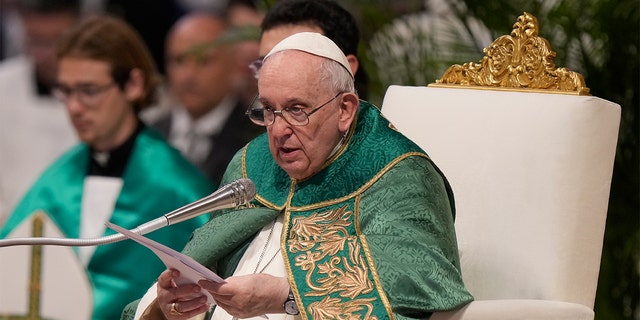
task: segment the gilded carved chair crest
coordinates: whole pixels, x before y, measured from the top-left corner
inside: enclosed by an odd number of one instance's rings
[[[472,62],[452,66],[447,69],[440,80],[428,86],[443,87],[462,87],[483,89],[528,90],[543,92],[583,95],[589,95],[589,90],[581,74],[571,71],[566,68],[556,68],[554,62],[556,54],[551,48],[547,40],[537,35],[539,29],[537,19],[532,15],[526,12],[519,16],[510,35],[504,35],[498,38],[488,47],[484,49],[485,56],[478,63]]]

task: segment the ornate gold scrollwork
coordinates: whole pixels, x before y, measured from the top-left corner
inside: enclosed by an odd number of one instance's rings
[[[510,35],[504,35],[498,38],[488,47],[484,49],[485,56],[478,63],[470,62],[460,65],[454,65],[448,68],[440,79],[428,86],[443,87],[462,86],[483,89],[531,90],[546,92],[583,95],[589,95],[589,90],[581,74],[571,71],[566,68],[556,68],[554,62],[556,54],[551,48],[547,40],[538,36],[538,20],[532,15],[526,12],[519,16]]]
[[[294,218],[290,232],[291,237],[288,244],[290,252],[295,253],[295,266],[306,272],[306,284],[308,288],[304,295],[310,297],[324,297],[320,300],[312,303],[307,307],[312,319],[363,319],[374,320],[378,319],[373,313],[373,303],[377,298],[361,296],[371,293],[375,288],[369,277],[370,270],[363,254],[358,237],[349,235],[347,228],[352,225],[352,217],[353,213],[346,205],[337,209],[314,213],[308,216]]]

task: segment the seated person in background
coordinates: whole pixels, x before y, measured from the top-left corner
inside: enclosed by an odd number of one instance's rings
[[[37,211],[45,212],[68,238],[93,238],[113,233],[103,225],[107,221],[131,229],[209,194],[214,188],[200,172],[157,134],[146,128],[138,118],[138,112],[152,103],[158,80],[156,69],[149,53],[137,33],[122,21],[108,17],[94,17],[86,20],[65,36],[57,46],[58,67],[56,95],[63,101],[81,143],[68,151],[46,169],[9,217],[0,232],[0,238],[4,238],[15,228]],[[93,287],[94,319],[118,319],[125,304],[140,296],[165,267],[147,248],[129,241],[95,247],[80,247],[77,251],[80,260],[86,268],[88,277]],[[153,233],[150,237],[176,249],[182,249],[192,231],[207,220],[205,215]]]
[[[229,29],[223,19],[210,14],[196,12],[184,16],[171,29],[166,42],[166,69],[170,93],[175,99],[170,112],[150,125],[158,131],[187,158],[209,177],[214,184],[219,184],[227,165],[235,153],[249,141],[264,130],[253,125],[244,115],[246,104],[237,96],[235,82],[239,76],[232,43],[226,43],[223,37]]]
[[[266,55],[258,82],[260,106],[254,105],[247,112],[252,121],[267,128],[267,133],[251,141],[230,163],[223,182],[245,177],[252,180],[257,188],[257,196],[248,205],[215,214],[206,225],[196,231],[183,251],[224,278],[223,284],[202,280],[197,284],[175,286],[178,270],[166,270],[137,306],[135,319],[201,319],[211,309],[200,289],[209,291],[217,303],[211,319],[251,318],[266,314],[271,319],[291,319],[297,315],[304,319],[427,318],[434,312],[459,308],[473,299],[464,286],[460,272],[454,222],[454,200],[446,179],[423,150],[393,128],[376,107],[362,100],[355,93],[353,76],[346,57],[332,41],[317,33],[306,32],[292,35],[278,44]],[[123,320],[133,317],[134,302],[123,312]]]
[[[280,0],[266,14],[261,24],[262,33],[260,44],[259,56],[264,57],[271,49],[276,44],[285,38],[295,33],[302,32],[317,32],[323,34],[337,44],[346,56],[351,69],[354,74],[356,90],[360,98],[366,100],[368,96],[368,78],[364,70],[360,65],[357,56],[360,33],[357,23],[353,15],[333,0]],[[259,69],[260,64],[258,59],[258,63],[253,65],[255,69]]]
[[[55,45],[62,35],[80,20],[81,0],[16,0],[15,4],[18,19],[24,30],[24,46],[22,54],[2,61],[0,67],[0,226],[45,168],[65,151],[78,142],[68,118],[63,104],[52,96],[50,92],[56,81],[56,68]]]
[[[260,33],[260,26],[264,13],[260,10],[256,4],[257,0],[229,0],[224,15],[233,29],[239,39],[235,43],[234,54],[239,65],[239,70],[240,76],[236,85],[240,96],[243,100],[245,106],[252,102],[257,92],[257,82],[255,78],[252,63],[259,59]]]

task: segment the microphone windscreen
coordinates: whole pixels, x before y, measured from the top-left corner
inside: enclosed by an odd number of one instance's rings
[[[255,184],[249,179],[243,178],[242,179],[238,179],[236,182],[241,186],[242,194],[243,192],[243,197],[242,201],[239,201],[239,203],[243,204],[248,202],[252,200],[255,196],[257,192]]]

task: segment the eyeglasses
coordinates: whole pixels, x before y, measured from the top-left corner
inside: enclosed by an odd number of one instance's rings
[[[256,79],[260,78],[259,77],[259,72],[261,68],[263,63],[263,59],[261,58],[262,59],[258,59],[252,62],[248,65],[249,69],[253,71],[254,77]]]
[[[81,85],[77,87],[73,88],[61,85],[59,85],[52,89],[52,95],[63,102],[63,103],[67,103],[75,93],[76,98],[83,104],[90,106],[98,104],[100,102],[101,94],[113,87],[117,85],[115,83],[111,83],[102,86],[90,84],[88,85]]]
[[[305,112],[303,107],[299,105],[296,105],[279,110],[273,110],[272,108],[263,106],[258,99],[257,95],[254,101],[246,112],[246,114],[253,123],[262,126],[269,126],[275,123],[276,114],[280,116],[289,124],[295,126],[304,126],[308,124],[310,116],[340,96],[343,92],[338,92],[334,97],[309,112]]]

